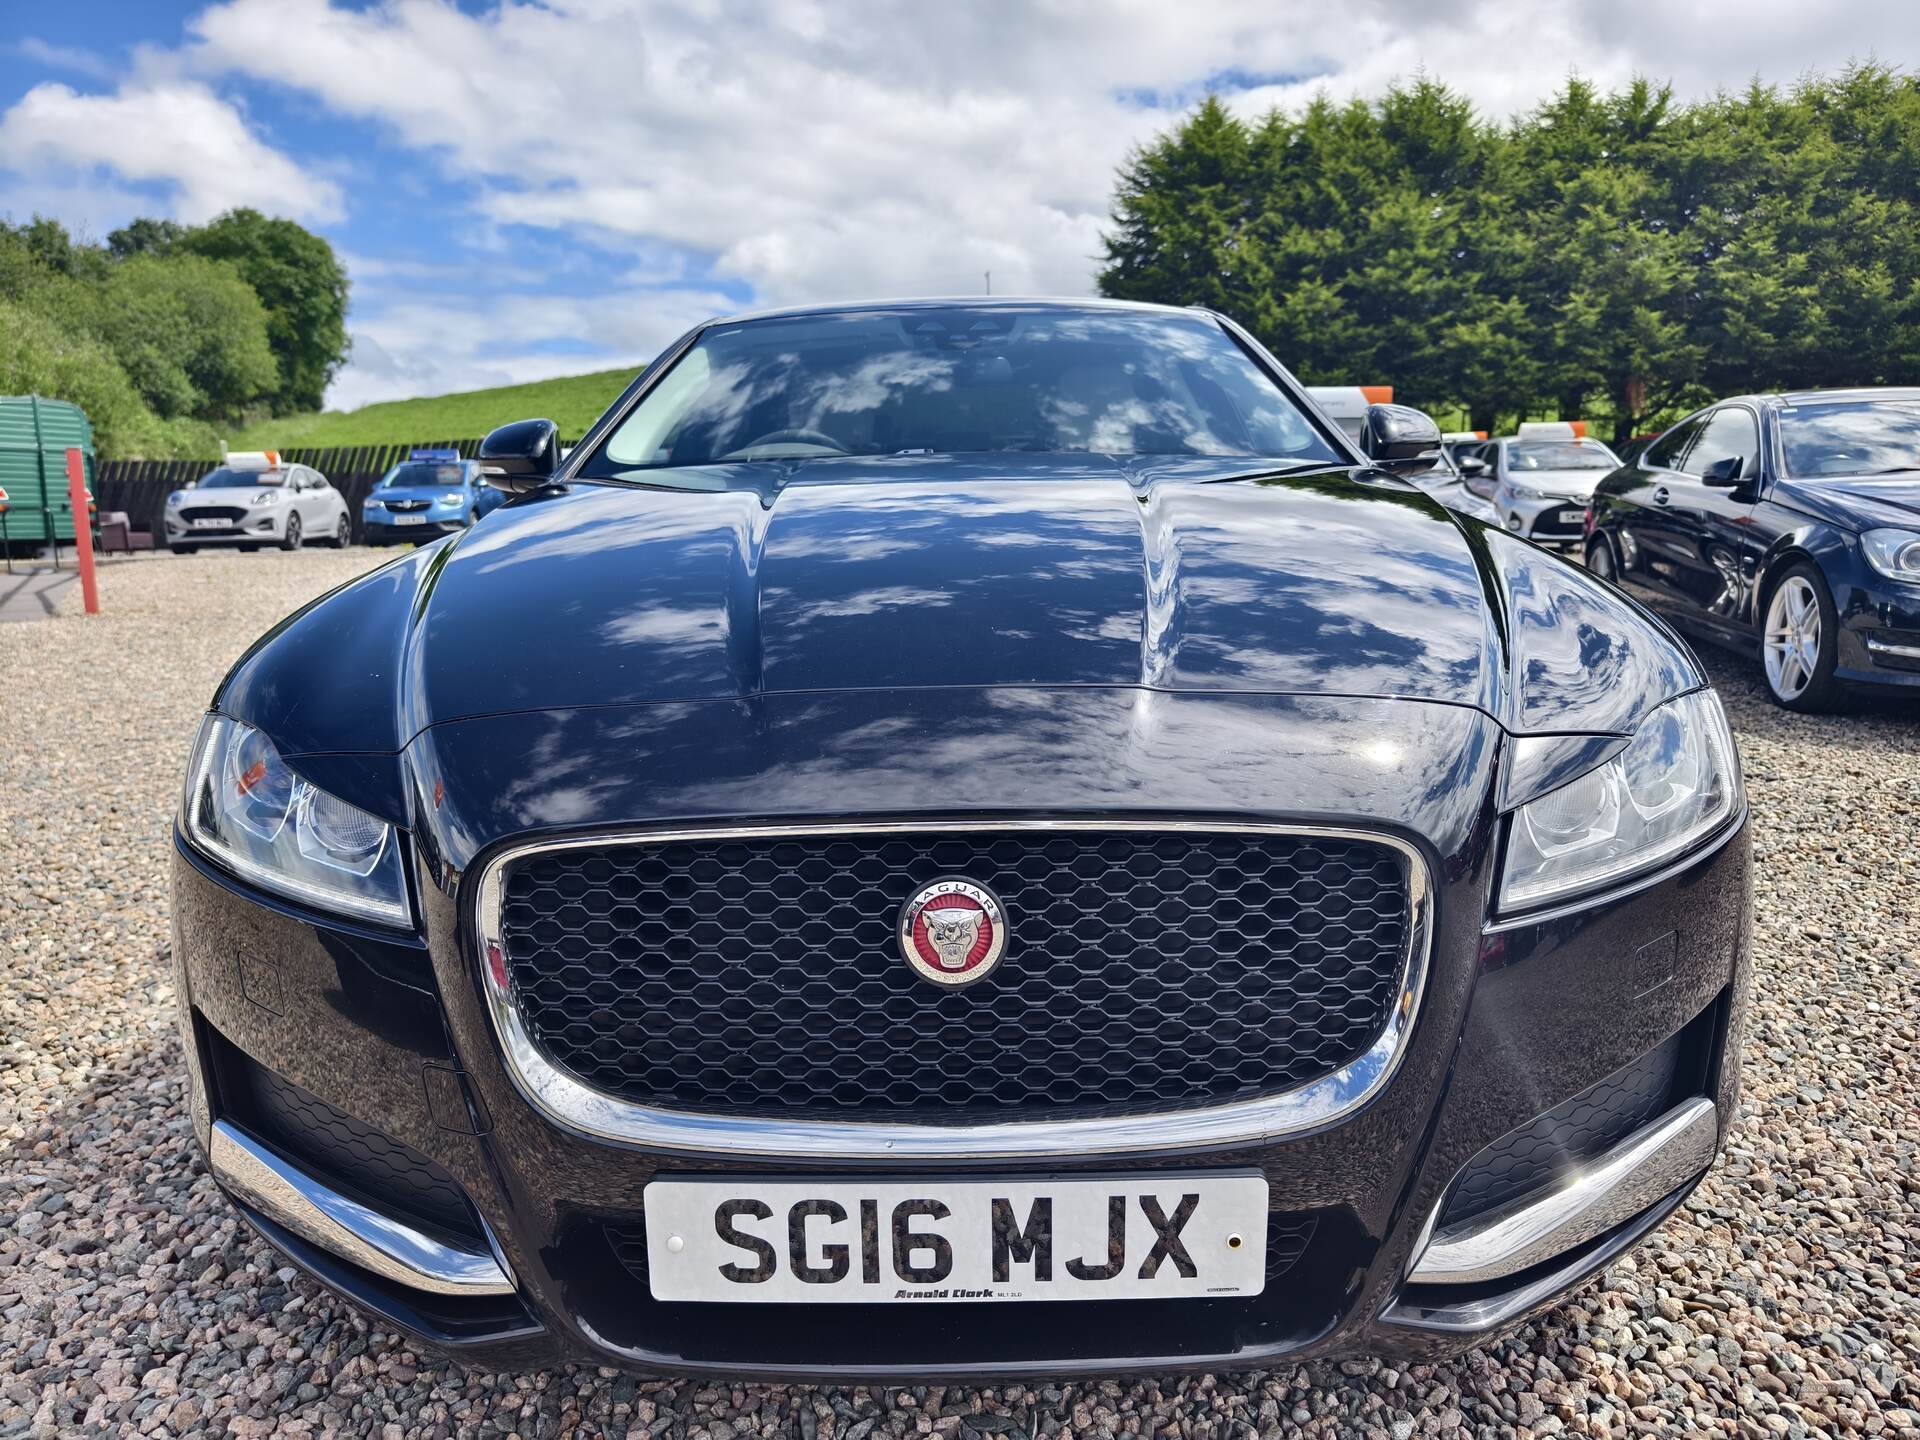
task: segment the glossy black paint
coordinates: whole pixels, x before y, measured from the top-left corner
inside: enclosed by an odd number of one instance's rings
[[[517,498],[481,527],[407,554],[286,619],[236,664],[214,703],[267,733],[299,774],[406,830],[420,924],[410,935],[351,925],[254,892],[175,841],[173,924],[190,1055],[207,1027],[310,1092],[434,1158],[465,1187],[521,1284],[526,1316],[433,1314],[279,1234],[293,1258],[404,1329],[502,1366],[573,1354],[638,1368],[812,1376],[1204,1368],[1355,1351],[1425,1354],[1479,1338],[1437,1333],[1401,1280],[1420,1229],[1459,1166],[1486,1143],[1635,1058],[1718,1004],[1728,1020],[1709,1088],[1731,1118],[1747,966],[1748,857],[1744,823],[1634,891],[1528,921],[1490,916],[1504,809],[1606,751],[1652,707],[1704,682],[1685,645],[1626,598],[1533,546],[1464,519],[1364,463],[1244,479],[1232,461],[1011,455],[744,466],[732,491],[688,471],[644,487],[576,483]],[[802,1313],[659,1306],[615,1272],[595,1227],[633,1213],[653,1172],[737,1168],[724,1156],[662,1158],[558,1130],[527,1103],[505,1071],[479,989],[470,875],[504,844],[534,836],[737,819],[802,822],[865,816],[1254,819],[1376,828],[1408,840],[1424,857],[1435,887],[1432,956],[1412,1040],[1390,1084],[1353,1118],[1322,1132],[1221,1153],[1058,1157],[1047,1171],[1253,1165],[1268,1174],[1276,1208],[1318,1213],[1322,1250],[1265,1318],[1243,1320],[1222,1301],[1076,1307],[1067,1326],[980,1307],[907,1328],[890,1312],[825,1332]],[[221,1105],[197,1064],[192,1076],[200,1131]],[[1516,736],[1550,737],[1518,765]]]
[[[1780,461],[1778,409],[1799,396],[1754,396],[1725,400],[1674,427],[1674,431],[1731,407],[1751,413],[1758,430],[1758,451],[1734,486],[1648,461],[1660,455],[1657,441],[1601,482],[1594,499],[1588,547],[1609,546],[1621,588],[1682,630],[1747,653],[1758,654],[1770,585],[1795,560],[1810,560],[1822,573],[1841,623],[1836,678],[1859,688],[1920,695],[1920,665],[1883,661],[1866,648],[1868,635],[1902,646],[1920,645],[1920,585],[1891,581],[1868,565],[1858,541],[1861,531],[1878,527],[1920,529],[1920,479],[1795,479],[1784,475]]]
[[[1644,710],[1703,682],[1684,646],[1609,589],[1525,543],[1459,518],[1420,492],[1360,467],[1238,481],[1231,462],[1190,460],[1149,465],[1095,457],[894,458],[737,467],[755,488],[717,491],[595,484],[522,500],[445,544],[416,551],[286,620],[235,667],[220,696],[221,707],[272,735],[284,754],[394,752],[428,727],[497,713],[848,690],[1114,686],[1172,693],[1258,693],[1415,699],[1480,708],[1514,732],[1629,731]]]

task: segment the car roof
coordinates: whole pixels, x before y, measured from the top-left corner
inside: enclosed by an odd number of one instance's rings
[[[900,310],[950,308],[961,305],[969,308],[1018,309],[1041,306],[1050,308],[1185,315],[1211,315],[1202,307],[1186,307],[1146,302],[1090,297],[1014,296],[960,296],[918,297],[825,303],[766,309],[711,317],[705,324],[729,324],[774,319]]]
[[[1871,387],[1862,386],[1769,393],[1765,395],[1732,398],[1753,400],[1774,405],[1793,405],[1825,401],[1854,401],[1878,398],[1920,400],[1920,387],[1903,386]]]

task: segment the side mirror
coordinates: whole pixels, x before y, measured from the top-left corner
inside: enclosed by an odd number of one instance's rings
[[[1456,464],[1463,478],[1471,478],[1483,476],[1487,473],[1489,467],[1484,459],[1475,456],[1461,458]]]
[[[482,477],[490,486],[510,494],[528,493],[549,486],[559,465],[560,451],[557,426],[551,420],[533,419],[516,422],[496,428],[482,440],[478,456]]]
[[[1744,466],[1744,456],[1730,456],[1717,461],[1707,467],[1700,475],[1702,483],[1710,488],[1735,489],[1742,484],[1742,473]]]
[[[1425,413],[1411,407],[1392,404],[1369,405],[1359,441],[1360,447],[1379,469],[1402,476],[1424,473],[1440,462],[1441,433],[1435,421]]]

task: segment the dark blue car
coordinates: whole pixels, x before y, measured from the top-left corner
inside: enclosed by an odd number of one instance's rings
[[[284,1253],[388,1324],[491,1370],[571,1357],[640,1371],[887,1379],[1291,1366],[1323,1354],[1433,1355],[1484,1343],[1605,1268],[1679,1207],[1733,1124],[1750,962],[1747,809],[1726,717],[1686,645],[1620,591],[1520,538],[1450,510],[1404,478],[1434,465],[1440,432],[1419,412],[1377,404],[1355,445],[1248,334],[1214,313],[1111,302],[891,302],[713,320],[668,348],[565,458],[545,420],[496,430],[480,460],[518,498],[483,525],[405,554],[281,621],[227,675],[194,745],[175,845],[171,915],[194,1129],[218,1184]]]
[[[1760,656],[1772,698],[1792,710],[1829,709],[1850,689],[1920,697],[1920,389],[1869,389],[1736,397],[1721,402],[1675,425],[1600,484],[1593,500],[1585,549],[1587,565],[1692,634]]]
[[[506,495],[484,483],[478,462],[464,459],[454,449],[415,449],[407,460],[394,465],[363,501],[362,531],[365,544],[418,543],[464,529],[505,502]]]

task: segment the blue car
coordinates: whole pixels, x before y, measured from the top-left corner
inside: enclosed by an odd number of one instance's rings
[[[363,535],[367,544],[414,543],[463,530],[504,502],[505,494],[483,483],[478,462],[462,459],[457,450],[417,449],[384,476],[363,502]]]

